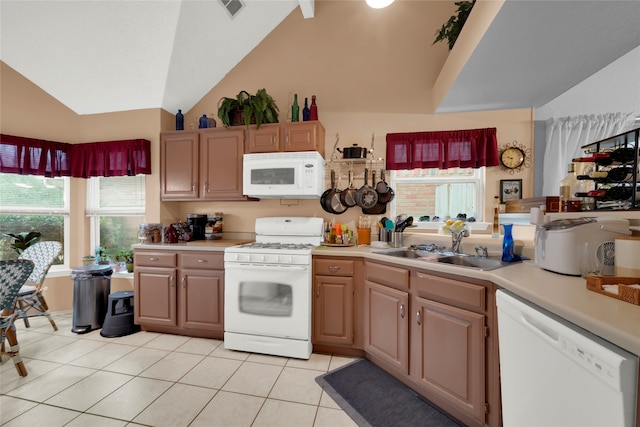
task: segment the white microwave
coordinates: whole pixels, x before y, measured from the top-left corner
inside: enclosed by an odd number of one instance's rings
[[[262,198],[299,199],[308,199],[319,198],[324,191],[325,181],[325,160],[319,152],[312,151],[308,152],[287,152],[243,154],[243,194],[250,197]]]

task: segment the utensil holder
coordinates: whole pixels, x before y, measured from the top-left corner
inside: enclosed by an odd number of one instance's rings
[[[394,248],[399,248],[403,246],[403,233],[401,232],[390,232],[391,240],[391,246]]]
[[[384,242],[389,242],[390,240],[390,231],[384,228],[381,228],[380,230],[379,237],[379,241]]]

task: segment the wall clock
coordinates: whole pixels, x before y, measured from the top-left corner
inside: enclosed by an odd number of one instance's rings
[[[512,143],[504,146],[500,148],[500,163],[503,170],[507,171],[511,174],[513,174],[517,171],[521,171],[524,167],[530,167],[530,149],[522,145],[517,143],[517,140]]]

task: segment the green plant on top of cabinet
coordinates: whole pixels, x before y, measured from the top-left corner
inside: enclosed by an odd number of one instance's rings
[[[165,132],[161,134],[161,200],[165,201],[218,200],[248,200],[242,193],[242,157],[244,153],[244,132],[243,128],[237,129],[214,128],[195,131],[179,131]]]

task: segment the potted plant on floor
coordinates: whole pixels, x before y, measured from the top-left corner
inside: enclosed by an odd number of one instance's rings
[[[251,123],[255,123],[257,129],[264,123],[277,123],[279,110],[273,98],[263,88],[257,91],[255,95],[250,94],[243,90],[234,98],[223,97],[220,101],[218,107],[218,116],[225,127],[240,125],[246,125],[248,129]]]

